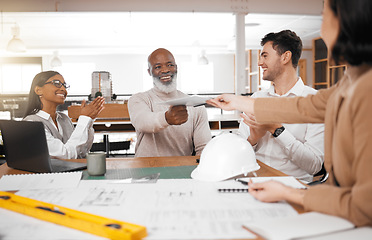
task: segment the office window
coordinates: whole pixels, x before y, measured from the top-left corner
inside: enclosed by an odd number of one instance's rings
[[[33,79],[36,74],[42,71],[41,58],[33,57],[26,57],[24,58],[4,58],[0,59],[0,93],[5,94],[28,94]]]
[[[70,89],[68,91],[68,95],[87,95],[91,94],[91,90],[92,86],[91,82],[92,80],[92,72],[96,71],[96,67],[95,63],[69,63],[63,62],[62,66],[56,67],[52,69],[61,74],[64,78],[66,82],[70,85]]]
[[[212,62],[207,65],[199,65],[195,63],[183,63],[182,67],[179,71],[178,78],[179,79],[178,84],[179,89],[184,92],[190,94],[194,94],[212,92],[214,91],[214,67]]]
[[[213,92],[214,90],[214,67],[212,62],[207,65],[199,65],[195,63],[191,62],[183,62],[178,65],[183,67],[178,67],[177,84],[177,89],[187,94],[195,94]],[[153,82],[147,71],[148,67],[147,63],[143,65],[143,90],[141,91],[146,91],[153,87]]]

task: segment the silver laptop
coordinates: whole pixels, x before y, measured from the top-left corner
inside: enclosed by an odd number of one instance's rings
[[[26,171],[42,173],[59,172],[73,171],[86,169],[86,164],[50,158],[43,123],[39,122],[20,121],[8,120],[0,120],[0,128],[3,141],[6,161],[8,166],[12,168]]]

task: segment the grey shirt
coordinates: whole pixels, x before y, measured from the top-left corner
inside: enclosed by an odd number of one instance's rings
[[[45,128],[46,137],[48,145],[49,153],[51,156],[66,159],[85,158],[86,154],[90,149],[92,145],[94,137],[93,121],[90,117],[84,116],[80,116],[77,123],[75,129],[70,119],[67,115],[57,111],[57,118],[58,130],[49,114],[45,112],[40,110],[38,113],[25,117],[24,120],[29,121],[38,121],[43,123]]]

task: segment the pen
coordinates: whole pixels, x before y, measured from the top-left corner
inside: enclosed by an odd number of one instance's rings
[[[237,179],[235,180],[243,184],[244,185],[248,185],[248,181],[246,181],[239,179]]]
[[[194,105],[194,107],[202,106],[207,104],[208,103],[204,103],[200,104]]]

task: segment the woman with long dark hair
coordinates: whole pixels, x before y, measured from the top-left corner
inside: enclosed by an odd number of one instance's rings
[[[338,64],[347,64],[347,69],[343,78],[335,85],[328,89],[319,90],[316,95],[294,98],[266,98],[254,99],[246,97],[224,94],[208,102],[213,105],[226,110],[238,110],[255,115],[257,121],[263,123],[285,122],[290,123],[325,123],[325,157],[324,166],[330,175],[326,183],[308,188],[307,190],[295,189],[276,182],[254,183],[249,183],[249,192],[258,199],[265,202],[274,202],[284,200],[302,205],[308,211],[316,211],[342,217],[351,221],[357,226],[372,225],[372,117],[372,36],[369,31],[372,27],[372,0],[325,0],[324,4],[321,34],[334,61]]]
[[[103,110],[104,99],[99,97],[89,104],[86,104],[85,100],[82,102],[80,115],[75,129],[69,117],[64,113],[57,111],[57,106],[64,104],[69,86],[60,73],[53,71],[45,71],[38,74],[34,77],[29,94],[29,100],[25,115],[23,120],[30,121],[38,121],[43,122],[45,129],[50,156],[65,159],[84,158],[86,154],[90,149],[92,145],[94,137],[93,122],[96,117]]]

